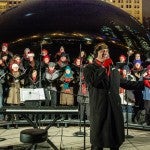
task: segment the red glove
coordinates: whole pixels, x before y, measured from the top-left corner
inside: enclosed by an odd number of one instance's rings
[[[106,59],[103,63],[103,65],[106,69],[107,68],[113,64],[113,62],[111,58]]]

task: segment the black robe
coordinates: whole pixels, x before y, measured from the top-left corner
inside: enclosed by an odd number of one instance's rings
[[[123,143],[125,139],[124,128],[124,124],[121,106],[121,100],[119,94],[119,88],[120,86],[129,90],[132,89],[143,89],[143,82],[129,81],[126,80],[122,78],[121,77],[117,69],[111,67],[111,72],[109,77],[106,73],[106,69],[96,64],[90,64],[85,67],[84,72],[84,76],[89,89],[90,109],[90,140],[92,145],[100,147],[107,147],[105,148],[114,147],[118,147]]]

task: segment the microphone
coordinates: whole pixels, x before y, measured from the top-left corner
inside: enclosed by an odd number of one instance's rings
[[[136,51],[129,48],[128,49],[127,53],[129,57],[130,56],[133,55]]]

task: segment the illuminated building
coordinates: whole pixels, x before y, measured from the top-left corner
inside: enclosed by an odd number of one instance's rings
[[[111,4],[120,8],[128,13],[134,17],[140,22],[143,23],[142,7],[142,0],[101,0],[107,2]]]
[[[9,8],[13,7],[19,4],[20,4],[26,0],[0,0],[0,12],[2,12]]]
[[[3,0],[4,1],[0,1],[0,13],[6,10],[7,8],[7,2]]]
[[[7,8],[9,8],[20,4],[26,0],[7,0]]]

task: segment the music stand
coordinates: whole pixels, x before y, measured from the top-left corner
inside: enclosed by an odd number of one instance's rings
[[[44,89],[42,88],[37,88],[33,89],[29,88],[20,88],[20,99],[22,103],[23,103],[28,107],[33,107],[33,104],[35,108],[35,106],[40,107],[41,105],[41,101],[45,100],[45,96]],[[36,119],[36,124],[39,124],[39,115],[36,115],[35,121]],[[41,119],[41,116],[40,117]]]
[[[45,96],[44,89],[42,88],[30,89],[32,88],[20,88],[20,98],[21,102],[30,101],[30,100],[34,101],[41,100],[45,100]]]
[[[36,102],[40,100],[41,102],[41,100],[45,100],[45,96],[44,89],[42,88],[30,89],[32,88],[20,88],[20,96],[21,102],[32,101]],[[23,114],[23,116],[29,123],[33,128],[38,128],[38,114],[36,117],[36,124],[34,124],[34,122],[26,115],[28,114]],[[60,116],[59,116],[53,120],[45,129],[47,132],[49,128],[59,119],[60,119]],[[58,149],[51,140],[47,138],[47,141],[50,146],[51,144],[51,146],[54,150],[58,150]],[[31,147],[33,146],[32,144]]]

